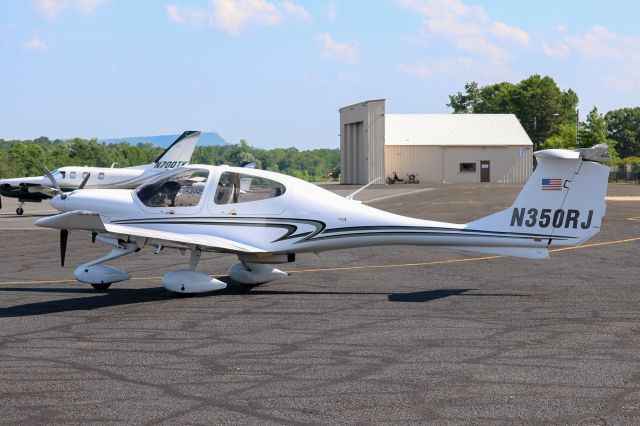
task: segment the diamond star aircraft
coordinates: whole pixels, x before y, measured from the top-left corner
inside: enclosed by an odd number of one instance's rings
[[[236,167],[196,165],[179,168],[147,181],[135,190],[113,189],[85,189],[54,197],[50,204],[63,213],[36,221],[37,225],[60,230],[61,262],[63,266],[69,231],[89,231],[93,239],[112,247],[107,255],[78,266],[74,272],[75,279],[103,290],[113,283],[129,279],[131,275],[104,262],[136,252],[147,246],[157,249],[172,248],[190,252],[190,268],[167,272],[162,279],[163,287],[177,293],[196,293],[224,289],[227,283],[195,271],[202,251],[226,253],[237,256],[238,261],[229,268],[229,277],[245,285],[257,285],[284,278],[288,275],[272,265],[294,262],[296,254],[379,245],[426,245],[466,251],[538,259],[547,258],[549,247],[563,247],[581,244],[599,232],[605,209],[605,199],[609,168],[599,163],[607,160],[606,145],[573,151],[554,149],[535,152],[538,165],[511,207],[488,216],[465,224],[458,224],[417,219],[382,211],[353,200],[353,194],[344,198],[305,181],[274,172]]]

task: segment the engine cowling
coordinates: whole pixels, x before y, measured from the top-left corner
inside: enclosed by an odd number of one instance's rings
[[[79,281],[90,284],[107,284],[114,283],[130,279],[132,275],[127,272],[108,265],[101,264],[99,265],[91,266],[79,265],[74,271],[74,277]]]
[[[284,278],[288,276],[288,274],[270,265],[246,262],[239,262],[232,265],[229,270],[229,276],[234,280],[243,284],[252,285],[256,285],[266,283]]]
[[[208,275],[188,269],[184,269],[165,273],[162,279],[162,283],[166,290],[178,293],[201,293],[225,289],[227,284]]]

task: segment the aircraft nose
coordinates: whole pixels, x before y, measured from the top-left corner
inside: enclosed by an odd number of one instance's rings
[[[65,206],[65,202],[61,197],[60,195],[57,195],[50,200],[50,204],[57,210],[62,212],[66,211]]]

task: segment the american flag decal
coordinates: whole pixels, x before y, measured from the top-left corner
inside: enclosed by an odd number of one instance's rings
[[[542,181],[542,190],[556,190],[561,191],[562,189],[563,180],[558,178],[543,178]]]

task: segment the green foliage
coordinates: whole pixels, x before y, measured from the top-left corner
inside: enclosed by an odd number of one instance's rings
[[[620,165],[629,164],[633,165],[640,166],[640,157],[636,156],[632,156],[630,157],[620,158],[615,161],[614,160],[614,164]]]
[[[465,93],[459,92],[449,97],[450,101],[447,106],[452,107],[455,113],[513,113],[520,121],[523,127],[533,142],[535,149],[552,136],[557,135],[562,124],[575,123],[578,100],[577,94],[571,88],[563,92],[551,77],[545,76],[534,75],[516,84],[503,82],[480,87],[474,82],[465,84]]]
[[[197,147],[192,158],[192,163],[210,164],[217,165],[222,164],[239,165],[244,161],[252,161],[256,163],[256,167],[267,170],[283,173],[309,181],[324,181],[329,171],[339,171],[340,163],[340,149],[321,149],[301,151],[295,148],[277,148],[269,150],[254,148],[242,139],[238,145],[232,145]]]
[[[36,144],[15,144],[9,151],[9,161],[14,170],[24,171],[27,175],[43,175],[43,166],[45,163],[45,150]]]
[[[540,145],[540,149],[553,149],[551,148],[560,149],[576,149],[576,128],[575,124],[571,123],[562,123],[559,128],[557,133],[553,135],[548,138]]]
[[[617,141],[608,138],[607,124],[602,114],[599,114],[595,106],[588,114],[585,122],[581,124],[579,132],[578,146],[583,148],[590,147],[597,144],[607,144],[610,157],[614,163],[618,158],[616,150]],[[562,123],[557,134],[553,135],[546,139],[540,147],[542,149],[557,148],[572,149],[576,149],[576,128],[574,123]]]
[[[610,157],[612,162],[618,160],[618,154],[616,150],[617,141],[608,138],[607,128],[607,124],[602,114],[599,114],[597,109],[595,106],[588,114],[585,122],[582,126],[579,132],[579,147],[590,147],[599,144],[607,144]]]
[[[604,117],[607,124],[607,134],[608,138],[617,142],[617,150],[620,157],[640,156],[640,106],[633,108],[625,108],[609,111]]]
[[[75,139],[63,141],[58,140],[52,141],[44,137],[33,140],[19,141],[5,141],[0,139],[0,178],[23,176],[42,176],[44,166],[50,169],[71,165],[108,167],[117,162],[118,168],[151,163],[162,153],[162,149],[147,143],[134,146],[127,143],[109,144],[100,143],[95,140]],[[256,162],[256,167],[292,175],[306,180],[315,181],[325,180],[329,171],[339,171],[340,161],[340,149],[322,149],[303,151],[294,148],[265,150],[251,147],[244,139],[234,145],[196,147],[191,163],[217,165],[222,164],[239,165],[244,161]]]

